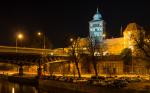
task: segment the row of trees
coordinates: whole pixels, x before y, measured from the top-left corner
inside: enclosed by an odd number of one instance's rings
[[[93,43],[93,41],[92,41],[93,39],[89,37],[87,38],[87,45],[84,48],[86,48],[86,50],[87,52],[84,52],[83,48],[80,46],[80,38],[76,36],[74,36],[70,39],[70,42],[69,45],[70,45],[69,55],[70,55],[71,59],[72,62],[74,62],[75,65],[78,73],[78,77],[81,78],[81,73],[80,74],[79,63],[82,56],[81,55],[88,52],[88,56],[90,58],[93,65],[94,71],[95,72],[95,76],[98,76],[98,71],[97,71],[97,62],[98,61],[97,58],[102,57],[103,56],[103,52],[106,50],[106,46],[102,43],[99,45],[96,44],[96,43]],[[150,37],[148,35],[146,36],[142,34],[142,32],[140,32],[141,33],[140,36],[138,38],[136,38],[134,36],[132,38],[135,41],[136,44],[135,45],[134,47],[136,47],[137,50],[135,50],[137,54],[138,53],[138,55],[140,55],[141,56],[142,55],[146,60],[150,60]],[[123,50],[121,55],[123,56],[123,60],[124,60],[125,65],[131,65],[131,61],[132,61],[132,50],[128,48],[127,48]],[[35,44],[38,44],[38,45],[36,45],[36,46],[40,47],[42,44],[43,41],[40,41],[41,40],[43,39],[37,38],[35,40],[32,40],[35,41],[36,43],[34,44],[33,43],[31,45],[34,45],[34,46],[31,46],[31,47],[35,47]],[[48,42],[48,39],[46,39],[46,44],[47,44],[46,46],[49,46],[49,47],[53,45]],[[41,42],[37,43],[37,40]],[[149,64],[148,67],[150,67],[150,62]],[[97,54],[97,56],[96,55]],[[100,60],[99,60],[100,61]]]
[[[79,63],[82,56],[80,56],[86,53],[87,53],[87,54],[90,59],[90,61],[92,61],[93,66],[96,78],[97,76],[98,78],[97,63],[98,60],[97,59],[98,57],[102,57],[103,55],[104,47],[103,43],[102,43],[98,45],[95,43],[94,43],[92,38],[88,37],[86,42],[87,42],[86,44],[88,45],[84,46],[84,49],[83,46],[80,46],[80,38],[76,36],[74,38],[73,36],[70,40],[70,45],[69,54],[72,60],[72,62],[74,62],[78,73],[78,77],[81,78],[81,75],[79,67]]]
[[[141,58],[139,59],[145,60],[147,61],[147,65],[146,66],[148,70],[150,67],[150,61],[149,63],[150,59],[150,35],[144,35],[146,34],[142,31],[144,30],[139,30],[138,37],[136,37],[135,38],[134,33],[131,37],[134,43],[132,47],[134,48],[134,52],[132,48],[126,48],[122,51],[121,55],[125,65],[130,65],[130,66],[134,64],[132,62],[133,60],[132,56],[136,57]],[[103,55],[103,53],[106,49],[106,47],[102,42],[98,47],[94,42],[93,44],[92,38],[89,37],[87,40],[87,42],[88,42],[86,47],[88,52],[88,54],[92,62],[95,73],[95,76],[98,76],[97,67],[97,58],[100,57],[104,56]],[[70,53],[70,57],[71,56],[73,60],[71,61],[75,62],[75,63],[78,73],[79,79],[81,76],[78,64],[79,64],[80,56],[81,56],[83,52],[80,51],[82,50],[79,43],[80,39],[81,38],[76,37],[74,38],[73,39],[71,43]],[[97,57],[96,57],[95,53],[99,54],[98,55],[98,57]],[[125,69],[125,71],[128,71],[128,69]]]

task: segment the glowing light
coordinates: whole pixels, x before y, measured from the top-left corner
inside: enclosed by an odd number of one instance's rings
[[[15,90],[13,86],[12,89],[12,93],[15,93]]]
[[[103,38],[107,37],[106,36],[106,34],[103,34]]]
[[[108,51],[106,51],[102,53],[104,54],[102,55],[106,56],[108,53]]]
[[[41,36],[41,32],[38,32],[37,35]]]
[[[85,48],[84,46],[83,50],[87,50],[86,46]]]
[[[94,55],[95,56],[100,56],[100,53],[99,52],[95,52]]]
[[[73,38],[70,38],[71,43],[73,40]]]
[[[55,55],[52,53],[50,53],[50,55]]]
[[[133,46],[129,46],[129,47],[133,52],[134,48]]]
[[[23,34],[21,33],[19,33],[17,37],[18,39],[22,39],[23,38]]]

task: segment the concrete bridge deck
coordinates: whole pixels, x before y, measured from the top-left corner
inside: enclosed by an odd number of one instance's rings
[[[14,64],[21,64],[19,63],[26,65],[30,64],[30,65],[34,64],[38,64],[40,61],[43,65],[43,63],[48,63],[61,62],[65,62],[69,60],[67,58],[69,57],[67,53],[66,53],[61,50],[61,53],[59,50],[59,52],[55,50],[49,49],[44,49],[34,48],[18,47],[1,46],[0,46],[0,62],[4,62]]]

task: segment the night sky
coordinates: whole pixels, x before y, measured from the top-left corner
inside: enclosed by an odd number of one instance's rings
[[[5,2],[1,2],[0,5],[0,45],[15,45],[15,38],[16,32],[23,32],[25,35],[25,39],[23,40],[27,42],[31,40],[37,31],[43,31],[52,43],[53,44],[53,48],[61,47],[65,47],[65,43],[66,37],[68,37],[73,34],[77,35],[81,37],[87,37],[89,33],[88,28],[88,23],[96,12],[96,8],[98,7],[100,12],[101,13],[103,18],[106,22],[107,31],[106,31],[109,37],[119,37],[120,33],[120,31],[121,25],[125,30],[126,25],[131,22],[135,22],[142,26],[146,28],[150,28],[150,3],[142,2],[132,2],[127,0],[124,2],[111,2],[115,0],[104,0],[106,1],[98,0],[84,0],[76,1],[70,0],[69,2],[65,0],[60,1],[56,0],[56,2],[50,0],[49,2],[40,1],[32,2],[33,1],[28,2],[24,2],[20,0],[20,2],[15,1],[7,3]]]

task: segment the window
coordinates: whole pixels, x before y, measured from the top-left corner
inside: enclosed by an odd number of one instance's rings
[[[93,24],[93,27],[99,27],[99,24]]]

